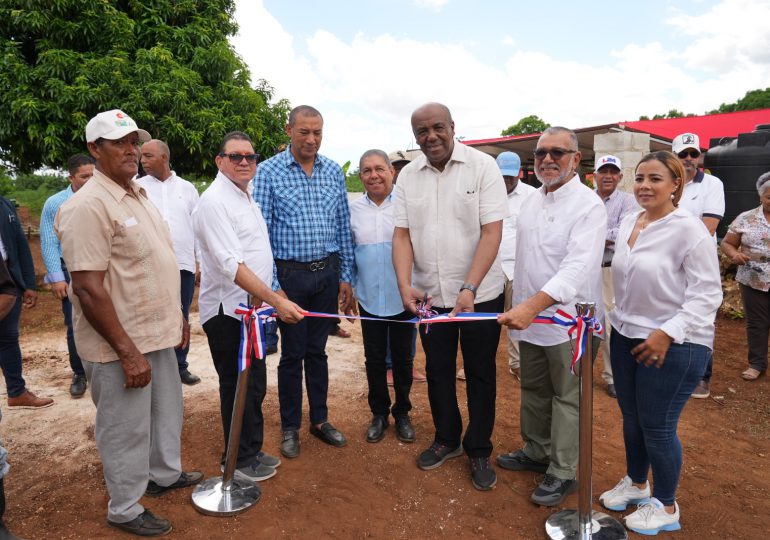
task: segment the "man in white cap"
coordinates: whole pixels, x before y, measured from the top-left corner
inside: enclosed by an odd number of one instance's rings
[[[623,176],[621,160],[614,155],[606,155],[596,160],[594,169],[597,193],[604,203],[607,214],[607,231],[602,262],[603,298],[606,314],[614,307],[614,295],[611,272],[611,263],[615,250],[615,244],[620,224],[624,217],[635,210],[640,210],[632,194],[621,190],[616,189]],[[608,322],[605,318],[605,337],[601,347],[603,362],[602,378],[607,385],[607,392],[609,396],[616,397],[610,357],[610,328]]]
[[[536,190],[532,187],[520,181],[521,175],[521,159],[515,152],[502,152],[496,159],[497,164],[503,176],[507,193],[508,206],[510,214],[503,222],[502,240],[500,246],[500,259],[505,281],[504,296],[504,308],[507,312],[512,306],[512,286],[516,255],[516,232],[519,213],[527,196]],[[511,338],[510,333],[508,333],[509,372],[519,381],[520,358],[518,341]]]
[[[393,166],[394,170],[393,184],[395,185],[401,170],[407,165],[411,162],[411,158],[409,157],[407,152],[402,150],[392,151],[389,155],[388,153],[388,158]]]
[[[672,149],[684,167],[686,176],[683,193],[678,206],[687,210],[702,220],[716,242],[716,229],[724,215],[725,205],[723,184],[720,179],[705,173],[698,168],[701,151],[698,134],[690,133],[683,133],[674,138],[672,145]],[[713,357],[708,362],[703,378],[692,394],[693,398],[704,399],[710,396],[710,381],[712,373]]]
[[[87,147],[96,161],[94,176],[61,207],[55,219],[55,229],[62,245],[62,256],[70,272],[75,339],[96,407],[95,437],[109,494],[107,524],[139,536],[160,536],[172,530],[169,521],[155,516],[138,502],[145,494],[155,496],[200,482],[202,473],[181,471],[182,392],[174,349],[186,346],[190,331],[181,311],[179,272],[168,227],[144,191],[133,179],[138,171],[140,141],[150,141],[149,133],[138,128],[134,120],[118,109],[97,114],[86,126]]]

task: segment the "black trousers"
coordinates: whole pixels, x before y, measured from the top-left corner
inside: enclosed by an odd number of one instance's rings
[[[455,323],[439,323],[420,327],[420,334],[426,357],[426,371],[429,400],[435,428],[435,442],[455,448],[461,443],[462,421],[456,395],[456,361],[458,341],[463,354],[466,379],[466,392],[469,418],[462,444],[469,457],[488,457],[492,451],[491,435],[494,428],[496,391],[496,353],[500,337],[501,327],[495,320],[487,321]],[[475,304],[475,312],[499,312],[503,309],[504,298],[502,293],[497,299]],[[451,308],[433,308],[440,313],[449,313]]]
[[[238,359],[241,330],[241,322],[235,318],[225,315],[220,304],[219,314],[204,323],[203,328],[206,333],[211,354],[219,379],[220,406],[225,445],[227,447],[233,411],[233,407],[239,374]],[[264,360],[257,360],[252,352],[250,373],[248,378],[247,393],[238,451],[237,467],[241,468],[251,464],[255,461],[257,453],[261,451],[263,442],[263,421],[262,405],[266,392],[266,366]]]
[[[746,315],[746,326],[748,346],[748,360],[749,366],[761,372],[767,371],[768,365],[768,337],[770,333],[770,292],[763,291],[740,284],[740,290]]]
[[[409,397],[412,381],[412,371],[413,361],[411,357],[412,336],[414,325],[394,322],[361,320],[361,324],[365,355],[365,365],[369,391],[368,402],[373,415],[388,416],[389,412],[395,417],[407,415],[412,407]],[[386,359],[388,345],[390,346],[393,374],[395,400],[392,409],[386,374],[387,370]],[[414,318],[410,312],[405,311],[387,319],[408,320]],[[368,312],[359,304],[360,316],[371,317],[379,317]]]

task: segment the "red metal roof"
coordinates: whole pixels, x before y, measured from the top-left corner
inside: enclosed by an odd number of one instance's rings
[[[601,128],[617,127],[650,134],[659,138],[670,140],[682,133],[689,132],[698,134],[702,148],[708,150],[710,139],[725,137],[736,137],[739,133],[752,132],[757,124],[770,124],[770,108],[690,117],[666,119],[630,121],[625,121],[607,125],[588,128],[576,129],[577,132]],[[531,134],[462,141],[468,145],[473,146],[510,141],[524,140],[539,137],[539,134]]]

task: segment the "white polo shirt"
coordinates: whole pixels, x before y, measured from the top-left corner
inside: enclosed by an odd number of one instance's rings
[[[247,303],[247,293],[234,282],[239,263],[243,263],[261,280],[270,287],[273,270],[273,256],[268,236],[267,227],[258,204],[220,172],[206,191],[201,195],[199,203],[193,214],[193,222],[200,252],[201,280],[199,295],[200,321],[204,323],[218,314],[220,303],[225,315],[240,319],[234,312],[240,302]],[[251,183],[247,192],[251,193]]]
[[[723,219],[725,210],[725,203],[723,183],[717,177],[707,174],[702,171],[698,171],[693,180],[685,184],[681,198],[678,207],[685,209],[698,218],[709,217]]]
[[[408,229],[414,253],[413,285],[431,295],[435,306],[443,308],[453,308],[460,290],[470,268],[479,241],[482,226],[508,217],[507,197],[501,173],[493,157],[455,141],[453,152],[442,172],[432,166],[423,154],[401,170],[395,190],[394,226]],[[503,292],[504,279],[498,255],[478,288],[475,303],[493,300]]]
[[[603,201],[576,176],[553,192],[547,193],[544,186],[528,197],[520,212],[513,286],[512,306],[515,306],[542,290],[557,302],[542,314],[550,317],[558,308],[574,316],[576,302],[595,302],[596,316],[600,321],[604,315],[601,264],[607,228],[607,215]],[[533,324],[523,331],[511,330],[511,337],[541,346],[554,346],[570,340],[566,330],[558,325]]]
[[[176,255],[180,269],[192,272],[196,272],[195,247],[195,238],[193,230],[192,213],[196,206],[199,198],[198,192],[192,183],[179,177],[172,170],[171,177],[164,181],[148,175],[136,180],[145,190],[149,199],[156,207],[169,227],[171,234],[174,251]]]

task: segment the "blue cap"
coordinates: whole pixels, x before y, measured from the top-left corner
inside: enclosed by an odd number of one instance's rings
[[[499,154],[496,159],[497,164],[500,169],[503,176],[512,176],[517,177],[520,171],[521,163],[520,157],[514,152],[507,151]]]

